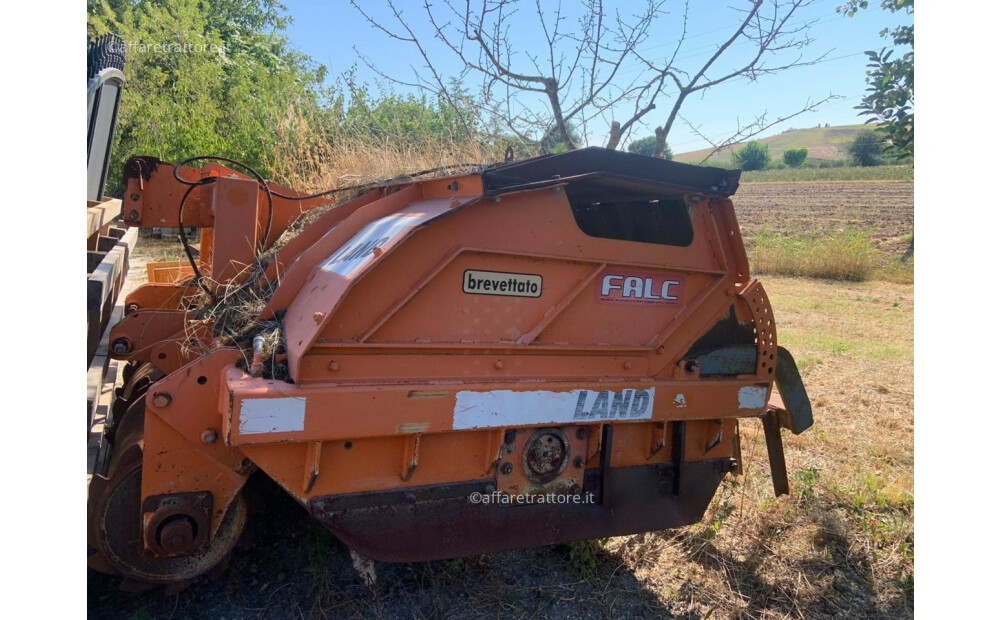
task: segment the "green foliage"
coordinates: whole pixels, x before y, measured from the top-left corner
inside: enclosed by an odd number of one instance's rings
[[[597,570],[597,561],[602,549],[608,543],[608,538],[600,539],[573,541],[567,544],[569,559],[575,571],[583,577],[589,578],[596,576]]]
[[[648,156],[654,156],[657,148],[657,140],[656,136],[649,136],[634,141],[629,144],[627,150],[632,153]],[[664,144],[664,149],[663,158],[669,160],[673,160],[673,154],[668,144]]]
[[[372,95],[368,86],[352,86],[350,100],[345,105],[343,95],[338,100],[343,109],[337,111],[343,115],[339,120],[342,128],[372,144],[379,144],[388,141],[398,141],[404,143],[417,143],[428,138],[437,141],[449,141],[462,140],[475,131],[477,122],[472,111],[469,96],[456,84],[450,94],[452,102],[443,97],[433,99],[424,94],[418,97],[412,94],[402,95],[386,91],[376,96]]]
[[[883,151],[885,146],[883,137],[874,131],[866,130],[858,133],[848,150],[851,155],[853,163],[860,166],[874,166],[880,163],[879,158]]]
[[[280,119],[289,107],[316,107],[318,87],[327,71],[291,49],[282,31],[289,24],[282,5],[272,0],[216,0],[210,3],[197,0],[89,0],[88,5],[88,35],[94,36],[109,32],[119,34],[126,43],[126,89],[123,94],[109,180],[109,193],[121,192],[121,164],[133,155],[153,155],[173,162],[197,154],[220,154],[241,160],[264,171],[271,169],[274,136]],[[155,45],[200,47],[186,51],[155,51]]]
[[[734,165],[745,171],[762,170],[766,168],[771,159],[768,147],[766,144],[756,141],[751,141],[741,148],[734,152],[733,157]]]
[[[899,165],[866,167],[848,166],[842,165],[844,160],[832,160],[841,164],[832,166],[808,165],[814,160],[809,160],[799,168],[769,169],[744,173],[741,177],[740,184],[759,182],[800,182],[823,181],[912,181],[914,177],[912,165]]]
[[[797,168],[804,162],[808,155],[808,148],[789,148],[784,151],[783,158],[784,163],[793,168]]]
[[[891,143],[890,154],[898,158],[912,157],[914,153],[914,117],[912,105],[914,101],[914,25],[904,25],[891,31],[887,28],[880,33],[883,38],[891,37],[894,48],[884,48],[879,51],[866,51],[869,61],[867,75],[868,93],[855,109],[861,110],[859,115],[869,117],[869,122],[879,123],[879,130],[887,135]],[[883,0],[880,7],[891,12],[904,11],[911,16],[914,10],[914,0]],[[837,8],[838,12],[851,16],[868,7],[868,0],[850,0],[848,4]],[[893,55],[898,47],[908,50],[893,59]]]
[[[821,469],[815,466],[812,466],[807,468],[800,470],[795,474],[799,484],[796,490],[798,495],[804,499],[811,499],[815,497],[815,486],[819,479]]]
[[[703,532],[706,539],[711,540],[716,537],[730,516],[735,512],[736,506],[727,500],[724,500],[722,506],[712,515],[707,528]]]
[[[551,127],[543,136],[540,142],[541,154],[553,154],[566,152],[572,149],[570,145],[564,142],[556,127]],[[577,148],[581,143],[581,139],[577,130],[571,126],[567,126],[567,133],[570,139]]]

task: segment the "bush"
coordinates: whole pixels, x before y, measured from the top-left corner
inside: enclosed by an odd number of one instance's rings
[[[874,166],[879,164],[879,157],[884,149],[884,140],[879,134],[871,130],[863,130],[857,134],[850,146],[849,151],[855,164],[861,166]]]
[[[760,274],[773,274],[812,277],[836,280],[861,281],[869,279],[875,269],[873,254],[868,232],[862,231],[842,230],[824,237],[802,234],[785,236],[763,232],[753,236],[754,246],[750,258],[753,271]]]
[[[804,162],[808,155],[808,149],[803,147],[804,148],[794,148],[786,149],[783,154],[783,159],[784,163],[791,167],[796,168],[800,166]]]
[[[771,159],[768,147],[767,145],[757,141],[751,141],[733,154],[734,165],[745,171],[762,170],[766,168]]]
[[[634,141],[629,144],[627,150],[632,153],[649,156],[653,156],[657,145],[657,140],[655,136],[649,136]],[[664,144],[664,159],[669,160],[673,160],[673,154],[668,144]]]

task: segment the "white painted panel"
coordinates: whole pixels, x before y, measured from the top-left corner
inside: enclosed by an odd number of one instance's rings
[[[766,399],[767,387],[761,386],[748,386],[740,388],[738,395],[739,409],[759,409],[764,407],[766,403]]]
[[[322,269],[346,277],[350,277],[362,268],[366,263],[374,258],[374,247],[384,248],[395,239],[419,224],[440,214],[444,209],[438,208],[430,208],[423,212],[398,212],[369,223],[322,264]]]
[[[457,393],[453,419],[453,429],[495,428],[511,426],[550,424],[584,423],[600,420],[631,420],[651,419],[655,387],[647,390],[576,390],[564,392],[495,390],[482,392],[474,391],[461,391]]]
[[[241,401],[239,416],[239,431],[240,435],[271,433],[291,432],[304,430],[304,425],[306,398],[285,397],[281,398],[269,398],[245,399]]]

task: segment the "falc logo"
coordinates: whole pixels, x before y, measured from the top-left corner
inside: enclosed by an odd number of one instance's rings
[[[677,304],[681,302],[683,292],[684,278],[679,276],[648,273],[626,273],[607,270],[600,274],[597,282],[596,297],[598,302],[607,303]]]

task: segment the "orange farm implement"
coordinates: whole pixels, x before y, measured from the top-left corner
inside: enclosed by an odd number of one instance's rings
[[[799,434],[812,424],[811,409],[793,359],[777,344],[774,316],[763,286],[751,276],[732,202],[740,174],[591,147],[431,178],[417,176],[361,187],[348,196],[306,195],[265,181],[235,162],[189,167],[142,156],[126,163],[123,216],[128,226],[201,228],[199,253],[186,243],[190,261],[148,265],[149,282],[125,297],[125,316],[110,329],[110,356],[128,364],[103,436],[108,449],[89,488],[91,566],[146,583],[178,583],[208,571],[230,553],[248,518],[245,482],[254,474],[269,476],[362,559],[410,563],[678,527],[698,522],[724,477],[740,470],[739,421],[762,420],[776,493],[788,492],[780,428]]]

